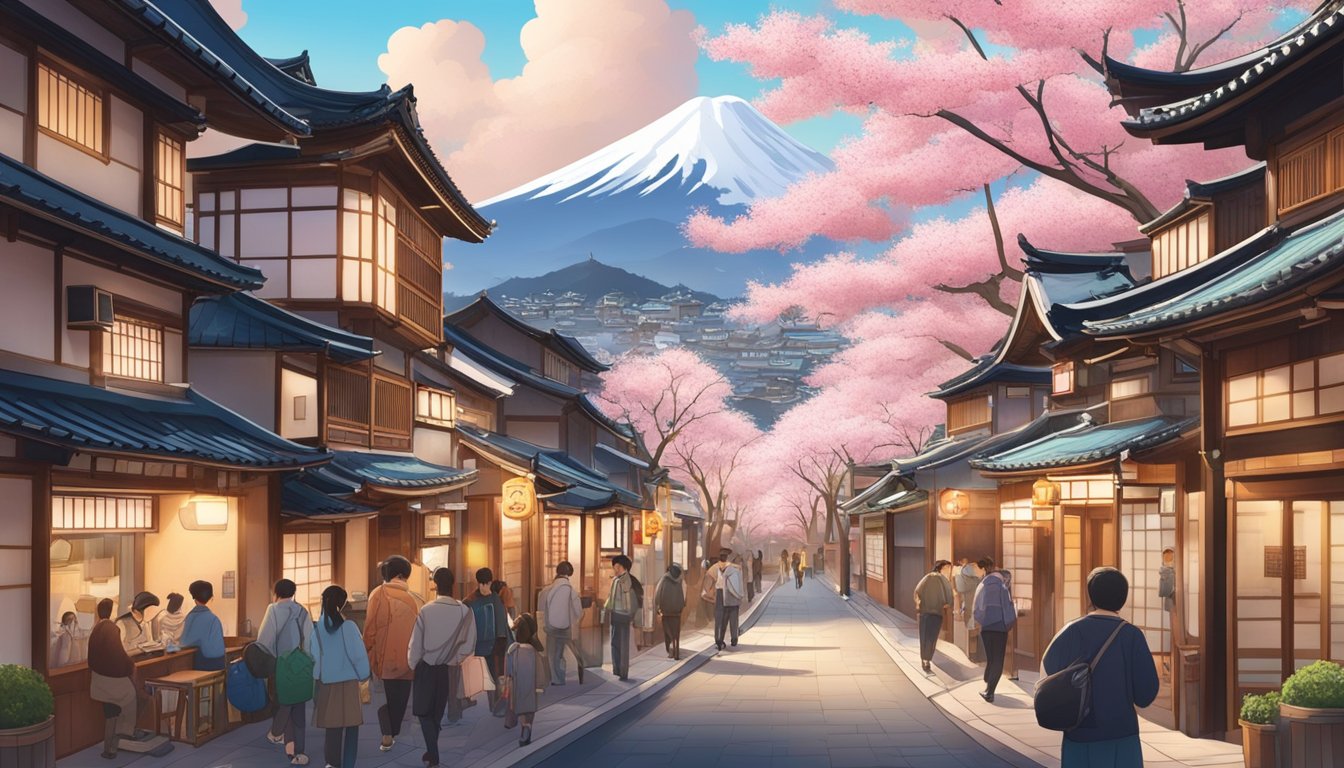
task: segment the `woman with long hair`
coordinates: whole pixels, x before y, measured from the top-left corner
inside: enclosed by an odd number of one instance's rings
[[[359,728],[363,723],[360,684],[370,678],[370,664],[362,637],[354,622],[348,621],[340,614],[348,599],[347,591],[333,584],[324,590],[321,597],[321,616],[317,623],[310,648],[314,656],[315,700],[314,726],[325,729],[325,760],[328,768],[353,768],[356,760]]]
[[[778,585],[781,586],[785,583],[790,567],[789,553],[787,549],[783,549],[779,558]]]
[[[521,724],[519,747],[530,743],[532,736],[532,724],[539,705],[539,697],[549,682],[549,669],[544,660],[544,648],[539,638],[536,619],[531,613],[522,613],[513,626],[516,639],[506,651],[504,682],[508,704],[508,714],[505,725],[510,728],[515,724]]]

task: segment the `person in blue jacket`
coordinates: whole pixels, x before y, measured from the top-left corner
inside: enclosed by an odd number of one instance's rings
[[[354,622],[347,620],[340,614],[348,599],[347,591],[333,584],[323,591],[321,599],[321,615],[308,646],[314,658],[315,700],[314,726],[325,729],[325,762],[332,768],[354,768],[357,751],[359,728],[363,721],[360,690],[360,682],[369,680],[372,672],[363,639]]]
[[[213,587],[210,582],[200,580],[190,583],[189,592],[196,604],[186,616],[178,643],[182,647],[196,647],[194,669],[209,671],[224,670],[226,666],[224,636],[221,620],[206,606],[213,598]]]
[[[1118,626],[1121,630],[1093,670],[1091,711],[1079,726],[1063,734],[1062,768],[1105,766],[1116,768],[1140,768],[1143,764],[1136,707],[1147,707],[1156,699],[1159,682],[1152,654],[1144,634],[1139,628],[1126,622],[1118,613],[1127,600],[1130,585],[1123,573],[1111,566],[1092,570],[1087,581],[1087,591],[1093,611],[1067,624],[1053,639],[1044,656],[1043,667],[1046,674],[1054,674],[1078,660],[1092,660]]]

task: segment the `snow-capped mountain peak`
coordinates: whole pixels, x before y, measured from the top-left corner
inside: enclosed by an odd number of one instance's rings
[[[737,205],[780,194],[792,183],[812,173],[827,172],[834,167],[828,158],[795,140],[745,101],[735,96],[695,97],[659,119],[600,150],[555,171],[479,204],[481,208],[507,200],[549,198],[558,203],[581,197],[596,198],[627,192],[643,196],[670,185],[689,194],[705,186],[719,190],[718,204]]]

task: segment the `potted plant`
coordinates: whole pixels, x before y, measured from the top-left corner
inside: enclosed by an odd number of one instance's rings
[[[16,665],[0,665],[0,765],[22,768],[53,768],[55,764],[54,700],[50,689],[42,676],[30,668]]]
[[[1275,768],[1278,764],[1277,756],[1278,742],[1278,726],[1280,706],[1280,695],[1277,691],[1263,694],[1249,694],[1244,697],[1239,722],[1243,732],[1243,747],[1244,763],[1246,768]]]
[[[1300,669],[1287,679],[1282,688],[1280,712],[1283,741],[1284,765],[1293,768],[1326,765],[1344,752],[1344,667],[1332,662],[1321,660]]]

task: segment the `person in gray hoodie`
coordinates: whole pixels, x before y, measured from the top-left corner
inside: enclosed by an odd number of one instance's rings
[[[1016,623],[1016,609],[1007,583],[1002,572],[998,571],[994,559],[986,557],[981,559],[977,564],[986,574],[977,588],[973,602],[974,619],[981,629],[981,636],[987,660],[984,676],[986,690],[980,693],[981,697],[988,702],[993,703],[996,688],[1004,669],[1008,633]]]
[[[278,659],[297,648],[308,649],[313,622],[308,609],[294,600],[297,585],[290,579],[280,579],[274,586],[275,601],[268,606],[259,629],[257,643]],[[283,744],[292,765],[305,765],[309,762],[305,752],[306,702],[290,705],[278,705],[266,738],[273,744]]]
[[[679,660],[680,656],[679,645],[681,630],[681,615],[685,607],[686,599],[682,578],[683,571],[679,563],[673,563],[668,568],[665,574],[658,583],[655,594],[655,606],[661,618],[666,650],[670,659]]]

